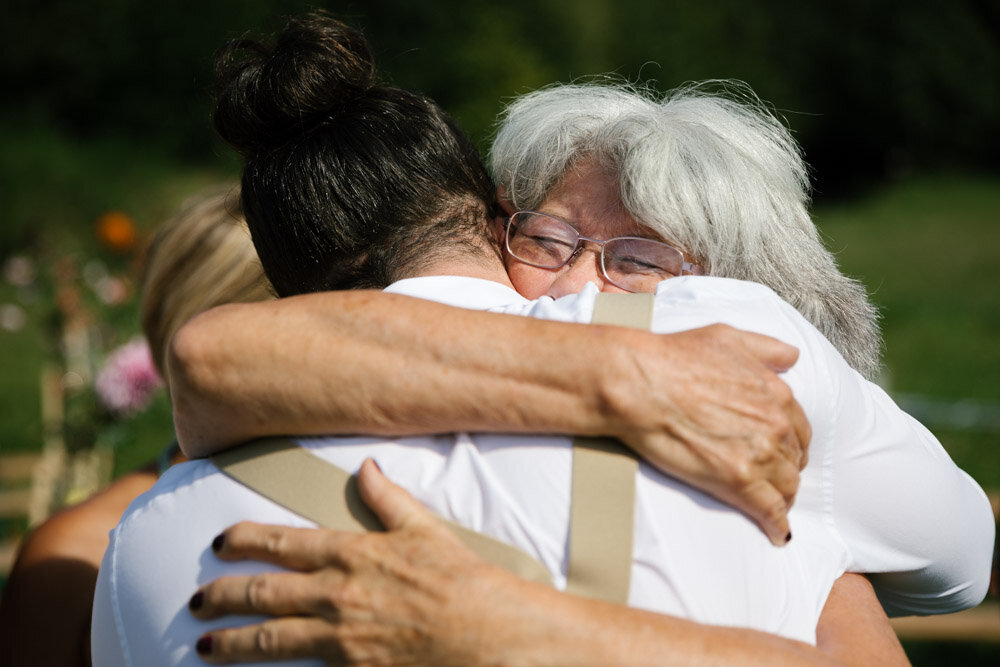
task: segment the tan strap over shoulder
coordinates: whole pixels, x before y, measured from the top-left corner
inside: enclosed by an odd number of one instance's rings
[[[567,592],[627,605],[633,556],[635,485],[638,463],[633,454],[614,439],[576,437],[574,443],[569,556]],[[654,294],[631,294],[597,293],[591,323],[596,324],[610,324],[648,330],[652,325]]]
[[[273,437],[254,441],[212,456],[212,461],[227,475],[280,505],[326,528],[356,532],[381,531],[385,528],[362,500],[358,490],[356,477],[305,449],[289,438]],[[552,580],[546,568],[535,559],[520,549],[471,530],[452,521],[439,517],[467,546],[487,561],[504,568],[525,579],[552,586]]]

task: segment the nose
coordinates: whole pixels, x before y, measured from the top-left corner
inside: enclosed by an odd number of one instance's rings
[[[599,291],[610,292],[625,292],[607,280],[601,268],[600,249],[588,247],[581,250],[561,271],[546,293],[550,297],[557,298],[581,292],[585,285],[589,282],[594,282]]]

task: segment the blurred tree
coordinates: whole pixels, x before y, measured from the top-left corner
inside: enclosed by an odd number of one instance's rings
[[[710,78],[742,78],[785,113],[817,171],[821,192],[831,193],[912,170],[940,169],[963,165],[996,170],[999,161],[988,140],[1000,129],[1000,4],[992,0],[881,0],[846,0],[803,3],[791,0],[466,0],[460,8],[401,0],[333,0],[319,4],[367,31],[386,76],[401,86],[423,91],[443,103],[484,147],[502,99],[547,83],[608,72],[634,80],[654,80],[663,91],[686,81]],[[226,39],[245,33],[269,32],[281,25],[283,15],[298,13],[317,3],[304,0],[244,0],[238,3],[185,0],[157,4],[135,0],[7,0],[0,36],[7,47],[0,71],[5,91],[0,116],[54,123],[80,137],[113,132],[158,145],[180,155],[210,157],[215,143],[209,126],[212,55]]]

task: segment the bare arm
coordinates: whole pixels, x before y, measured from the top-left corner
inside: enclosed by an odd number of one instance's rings
[[[775,543],[783,543],[789,531],[785,513],[793,500],[810,435],[808,423],[787,386],[775,374],[796,362],[797,349],[773,339],[719,325],[665,336],[617,328],[560,323],[459,309],[398,295],[361,291],[304,295],[265,303],[224,306],[194,318],[174,339],[169,360],[176,431],[183,450],[190,456],[202,456],[253,437],[281,434],[420,434],[459,430],[607,435],[619,438],[655,466],[735,506],[756,520]]]
[[[210,662],[317,656],[338,664],[477,665],[570,665],[661,664],[678,661],[691,665],[759,665],[906,664],[906,658],[866,581],[844,588],[839,581],[820,622],[818,648],[752,630],[707,626],[680,619],[568,595],[524,581],[483,562],[466,549],[407,494],[380,475],[370,461],[360,472],[362,494],[390,529],[389,533],[360,535],[242,523],[227,531],[218,555],[226,559],[257,558],[287,566],[300,572],[219,579],[200,590],[193,605],[197,617],[212,618],[228,613],[259,613],[285,617],[248,627],[213,632],[199,640],[200,654]]]

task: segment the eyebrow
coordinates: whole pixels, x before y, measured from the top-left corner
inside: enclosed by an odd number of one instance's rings
[[[652,232],[639,231],[639,232],[620,234],[616,234],[608,237],[608,239],[612,238],[640,238],[667,244],[675,247],[679,247],[666,241],[661,237]],[[539,208],[534,211],[539,212],[562,221],[568,224],[576,230],[578,234],[583,235],[578,224],[564,216],[555,214]],[[649,227],[638,222],[637,224],[641,230],[648,230]]]

